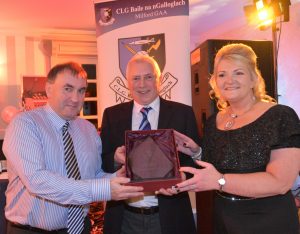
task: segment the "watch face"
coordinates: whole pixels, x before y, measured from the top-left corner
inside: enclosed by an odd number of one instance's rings
[[[225,185],[225,181],[226,182],[224,178],[222,178],[218,180],[219,184],[221,185]]]

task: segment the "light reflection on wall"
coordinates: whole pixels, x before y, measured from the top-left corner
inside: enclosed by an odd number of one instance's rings
[[[0,85],[1,85],[5,84],[7,80],[6,77],[6,70],[5,72],[6,68],[6,63],[0,62]]]
[[[0,35],[0,85],[3,85],[7,83],[7,60],[5,54],[6,56],[6,44],[5,37],[1,37]]]

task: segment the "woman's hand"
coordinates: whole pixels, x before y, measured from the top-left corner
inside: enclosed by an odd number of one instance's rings
[[[177,187],[178,186],[172,186],[171,188],[167,188],[167,189],[162,188],[157,191],[155,191],[156,196],[157,195],[160,194],[168,196],[172,196],[178,194],[180,192]],[[184,172],[180,172],[182,181],[185,181],[186,180],[186,176]]]
[[[155,191],[156,196],[157,195],[159,194],[167,196],[172,196],[178,194],[179,190],[178,192],[177,190],[174,185],[173,187],[172,185],[172,188],[168,188],[166,189],[162,188],[157,191]]]
[[[176,185],[177,191],[183,192],[184,191],[191,191],[195,192],[211,190],[218,190],[219,188],[218,180],[222,177],[221,173],[217,171],[213,165],[209,163],[197,160],[196,163],[203,169],[198,169],[190,167],[181,167],[180,171],[182,172],[186,172],[195,175],[190,179],[186,180]]]
[[[200,147],[190,138],[187,136],[183,134],[178,132],[179,131],[174,130],[175,141],[176,141],[177,146],[177,150],[181,152],[190,156],[192,156],[196,154],[200,151]]]

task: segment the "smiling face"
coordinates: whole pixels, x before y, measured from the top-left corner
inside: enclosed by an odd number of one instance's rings
[[[256,80],[254,74],[252,74],[247,66],[242,61],[233,59],[222,59],[219,63],[217,67],[216,74],[216,87],[222,99],[231,102],[235,102],[250,98],[253,99],[253,89],[255,85]]]
[[[46,82],[46,90],[48,98],[48,102],[52,109],[62,118],[66,120],[70,120],[75,118],[77,116],[81,109],[84,101],[85,93],[87,87],[87,83],[86,79],[78,77],[70,73],[70,71],[66,70],[57,74],[56,79],[52,82]]]
[[[158,81],[159,79],[156,74],[153,65],[148,62],[144,60],[139,61],[133,61],[128,65],[127,70],[127,74],[128,86],[133,99],[138,103],[145,106],[153,102],[158,95]]]

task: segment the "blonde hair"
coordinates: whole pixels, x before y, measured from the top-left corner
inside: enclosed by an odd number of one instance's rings
[[[224,46],[218,51],[214,60],[214,70],[211,76],[209,83],[212,88],[209,94],[211,98],[216,100],[218,109],[222,110],[228,106],[229,106],[229,103],[221,97],[216,85],[217,71],[218,66],[221,61],[225,59],[236,61],[239,61],[246,65],[249,70],[252,77],[255,78],[256,82],[253,88],[253,93],[256,100],[268,102],[276,102],[276,100],[270,96],[266,94],[265,82],[257,66],[257,57],[255,53],[251,47],[241,43],[235,43],[229,44]]]

